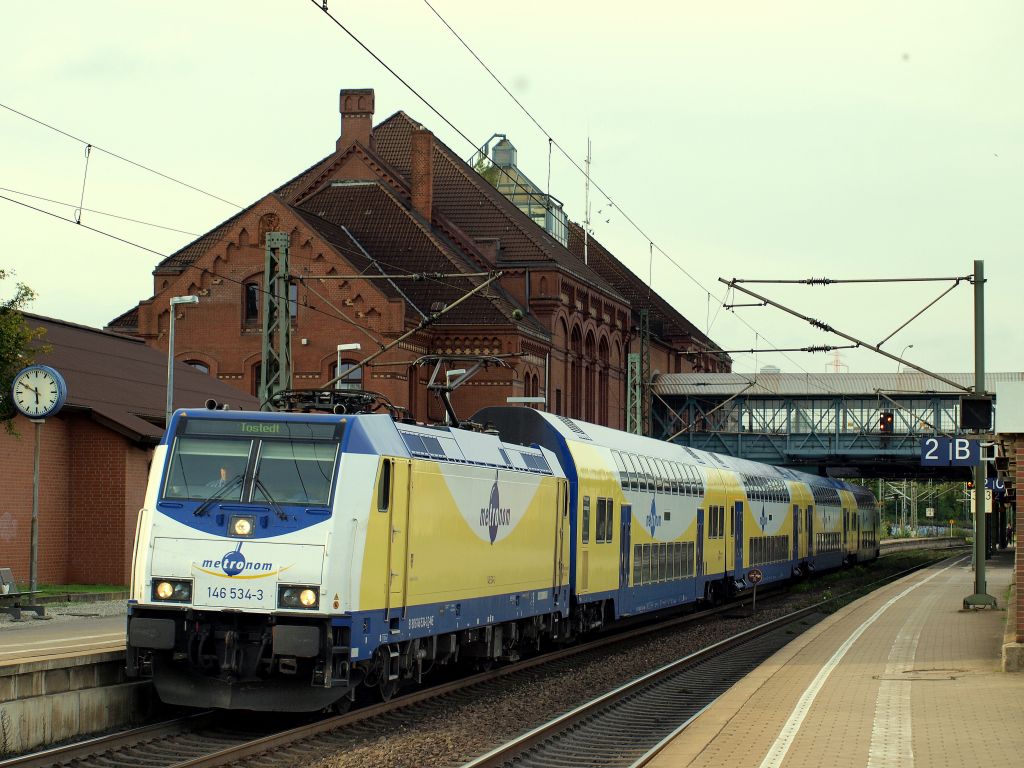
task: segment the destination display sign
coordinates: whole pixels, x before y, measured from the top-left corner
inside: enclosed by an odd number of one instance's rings
[[[232,419],[184,418],[179,420],[179,428],[178,433],[190,436],[245,437],[276,438],[298,440],[340,440],[343,428],[342,423],[318,422],[263,421],[258,420]]]

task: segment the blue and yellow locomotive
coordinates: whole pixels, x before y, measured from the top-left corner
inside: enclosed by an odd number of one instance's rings
[[[508,661],[549,641],[565,642],[627,616],[728,596],[746,587],[748,570],[757,567],[768,582],[877,556],[877,515],[872,494],[859,486],[698,451],[525,408],[486,408],[473,417],[486,431],[400,423],[385,415],[337,415],[186,410],[176,412],[154,457],[146,501],[139,518],[128,623],[128,666],[131,676],[152,677],[160,698],[170,703],[207,707],[300,711],[347,706],[359,689],[372,689],[385,697],[439,663]]]

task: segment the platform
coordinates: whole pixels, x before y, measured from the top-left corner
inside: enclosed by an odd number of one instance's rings
[[[845,607],[807,631],[726,692],[647,765],[659,768],[690,766],[749,768],[890,768],[983,766],[993,768],[1024,765],[1024,674],[1000,672],[1007,592],[1012,576],[1013,550],[987,561],[988,593],[998,599],[999,610],[962,610],[963,598],[974,591],[969,555],[916,572]]]
[[[0,629],[0,667],[33,663],[58,659],[73,659],[86,655],[119,650],[123,656],[125,641],[125,617],[120,615],[82,619],[77,622],[50,622],[31,620],[13,626],[9,623]]]

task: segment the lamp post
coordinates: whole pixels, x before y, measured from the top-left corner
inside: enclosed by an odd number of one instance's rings
[[[342,361],[342,353],[348,351],[361,351],[361,343],[337,344],[337,355],[335,389],[339,389],[343,388],[342,383],[342,377],[348,374],[348,369],[343,373],[341,369]]]
[[[175,306],[189,304],[196,304],[200,301],[197,295],[175,296],[170,299],[170,311],[168,341],[167,388],[166,397],[165,430],[169,427],[170,418],[173,411],[173,380],[174,360]]]
[[[904,347],[899,356],[901,359],[898,363],[897,373],[900,373],[900,369],[902,364],[902,359],[906,351],[914,347],[914,344],[909,344]]]

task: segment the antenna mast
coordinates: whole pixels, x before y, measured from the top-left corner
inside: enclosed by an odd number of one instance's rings
[[[588,135],[587,145],[588,146],[585,164],[585,210],[584,243],[584,263],[589,266],[588,253],[588,243],[589,231],[591,223],[591,213],[589,197],[591,153],[591,141]]]

